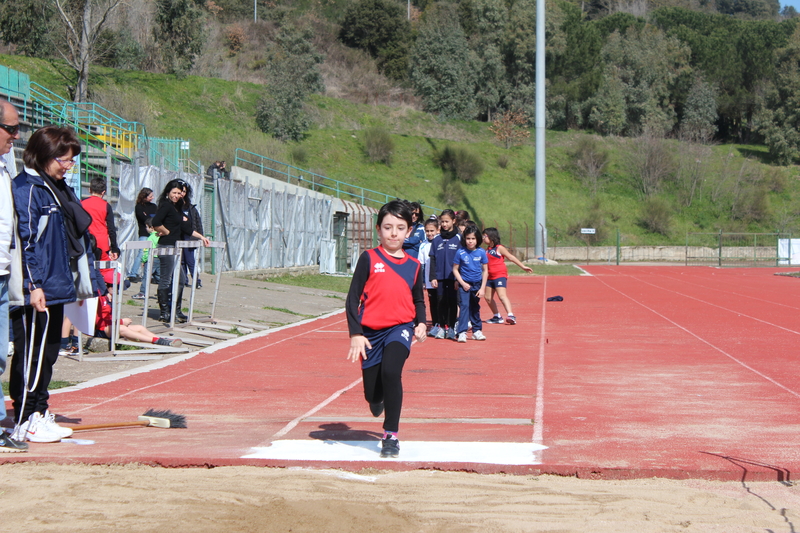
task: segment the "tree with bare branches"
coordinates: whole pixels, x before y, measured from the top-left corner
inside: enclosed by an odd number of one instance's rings
[[[76,81],[73,98],[74,102],[85,102],[88,98],[88,90],[89,68],[92,63],[108,51],[101,45],[100,37],[109,19],[109,15],[119,6],[122,0],[51,0],[54,5],[62,23],[61,28],[63,39],[56,43],[56,48],[59,53],[76,73]]]
[[[495,119],[489,129],[494,134],[496,139],[507,149],[511,147],[524,143],[530,136],[530,131],[524,128],[528,121],[528,118],[524,112],[517,110],[507,110],[502,115]]]

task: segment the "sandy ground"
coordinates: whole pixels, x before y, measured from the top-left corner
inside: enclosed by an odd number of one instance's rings
[[[356,474],[332,470],[225,467],[209,469],[168,469],[137,465],[61,465],[42,463],[0,464],[0,489],[1,523],[8,531],[47,532],[51,531],[214,532],[307,531],[480,532],[790,532],[800,531],[800,487],[793,483],[715,482],[699,480],[680,481],[657,479],[611,481],[541,476],[486,475],[422,470],[406,472],[362,471]],[[234,316],[243,321],[279,325],[330,312],[344,305],[340,295],[320,290],[291,288],[226,276],[218,299],[217,316]],[[120,361],[83,363],[64,357],[57,362],[55,379],[78,382],[149,363]],[[209,312],[213,285],[209,276],[194,308]],[[124,315],[136,312],[131,306]]]
[[[11,464],[0,467],[2,522],[7,531],[51,532],[73,531],[190,532],[259,532],[263,531],[324,532],[390,531],[395,532],[597,532],[795,532],[800,524],[800,488],[776,483],[736,483],[650,479],[625,481],[582,480],[573,478],[489,475],[431,471],[389,472],[364,471],[358,474],[329,470],[281,469],[234,467],[207,469],[168,469],[134,465],[89,466],[83,465]]]

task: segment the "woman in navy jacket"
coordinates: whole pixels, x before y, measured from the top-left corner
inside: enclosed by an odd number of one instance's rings
[[[73,158],[81,153],[80,144],[73,130],[65,127],[49,126],[38,130],[31,137],[22,157],[26,167],[13,181],[12,186],[22,248],[24,307],[15,309],[11,314],[16,354],[12,361],[9,385],[17,421],[23,431],[21,437],[36,442],[50,442],[58,435],[65,436],[72,431],[56,425],[48,410],[48,388],[59,349],[64,304],[106,293],[105,284],[95,269],[88,228],[92,220],[64,179],[66,173],[74,164]]]

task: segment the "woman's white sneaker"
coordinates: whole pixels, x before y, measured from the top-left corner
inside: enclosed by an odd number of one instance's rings
[[[58,434],[52,431],[45,422],[45,418],[39,412],[34,412],[27,420],[17,427],[12,435],[12,438],[19,441],[23,441],[27,440],[31,442],[43,443],[58,442],[63,438]]]
[[[46,425],[51,432],[58,435],[63,439],[72,436],[73,432],[72,428],[63,427],[59,425],[55,422],[54,414],[49,412],[49,409],[45,414],[43,418]]]

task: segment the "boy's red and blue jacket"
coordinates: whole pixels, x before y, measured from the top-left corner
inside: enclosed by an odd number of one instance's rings
[[[346,310],[350,335],[359,335],[364,333],[364,327],[374,330],[383,329],[412,322],[416,325],[425,322],[425,312],[423,278],[421,265],[416,259],[407,254],[402,258],[394,258],[379,247],[362,253],[357,263],[346,302]]]

